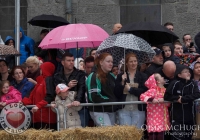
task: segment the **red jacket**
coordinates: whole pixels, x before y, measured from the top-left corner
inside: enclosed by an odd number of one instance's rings
[[[10,85],[9,90],[7,94],[3,94],[1,97],[1,102],[6,102],[6,105],[12,103],[17,103],[22,100],[22,96],[20,92],[12,86],[11,87]]]
[[[48,102],[44,100],[46,96],[46,85],[45,78],[48,76],[50,76],[54,74],[52,73],[49,74],[50,68],[51,70],[53,66],[49,66],[49,67],[45,65],[46,68],[44,70],[42,66],[41,68],[42,72],[42,75],[38,76],[36,79],[37,83],[33,90],[32,91],[28,99],[26,96],[22,101],[24,105],[35,105],[39,108],[38,111],[33,114],[33,123],[37,122],[52,123],[56,123],[56,115],[49,107],[45,107],[48,103]],[[45,64],[45,63],[49,63],[51,62],[46,62],[41,65],[41,66]],[[48,73],[46,70],[49,68]],[[46,75],[45,73],[46,71]]]

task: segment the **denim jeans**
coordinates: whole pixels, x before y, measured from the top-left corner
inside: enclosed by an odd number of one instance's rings
[[[145,120],[145,111],[131,111],[123,109],[117,111],[119,122],[120,125],[134,125],[138,128],[141,129],[143,127]]]
[[[90,115],[89,117],[90,113],[89,115],[89,109],[86,107],[81,107],[83,108],[79,111],[78,111],[80,118],[81,122],[81,126],[84,127],[88,126],[89,120]]]
[[[108,112],[90,112],[91,117],[97,126],[110,126],[115,124],[115,112],[110,113]]]

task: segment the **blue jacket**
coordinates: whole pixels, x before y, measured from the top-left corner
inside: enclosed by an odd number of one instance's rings
[[[71,48],[70,50],[69,48],[69,53],[73,54],[74,58],[74,59],[79,58],[83,58],[84,48],[78,48],[78,50],[77,52],[77,48]]]
[[[10,40],[16,41],[10,36],[7,36],[4,42],[5,42],[5,45],[7,45],[7,42]],[[15,44],[14,43],[14,45],[15,45]]]
[[[12,84],[15,88],[21,92],[22,96],[22,98],[27,97],[28,97],[30,93],[34,87],[34,84],[30,82],[29,82],[27,78],[24,78],[19,84],[14,80],[13,79]]]
[[[29,56],[33,56],[34,54],[34,44],[35,44],[34,40],[29,37],[25,35],[23,30],[20,26],[20,32],[22,32],[22,37],[20,39],[20,54],[21,52],[20,60],[20,64],[24,63]]]

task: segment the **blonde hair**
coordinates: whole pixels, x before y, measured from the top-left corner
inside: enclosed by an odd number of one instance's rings
[[[40,62],[37,56],[31,56],[27,58],[25,63],[27,64],[31,64],[29,63],[34,64],[32,63],[37,64],[39,65]]]

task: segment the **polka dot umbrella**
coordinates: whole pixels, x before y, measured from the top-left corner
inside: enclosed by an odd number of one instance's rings
[[[97,55],[105,52],[109,53],[113,56],[114,60],[114,65],[118,65],[119,62],[124,58],[127,53],[132,52],[136,54],[138,59],[138,63],[143,63],[150,62],[155,54],[154,50],[151,47],[145,40],[132,34],[120,33],[119,34],[113,35],[109,37],[102,42],[97,50]]]

